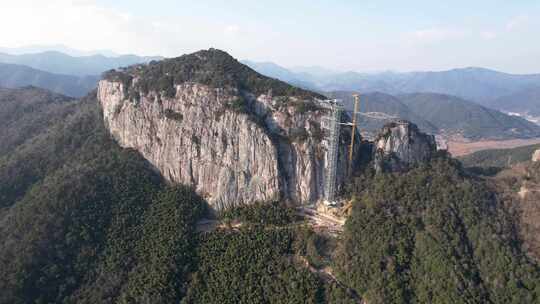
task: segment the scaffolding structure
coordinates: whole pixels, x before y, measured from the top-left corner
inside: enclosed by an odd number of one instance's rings
[[[341,117],[343,110],[342,106],[335,100],[329,103],[331,112],[330,114],[328,129],[329,133],[328,140],[327,169],[327,172],[325,180],[325,200],[327,204],[334,204],[336,197],[337,173],[338,162],[339,146],[339,140],[341,124]]]
[[[353,110],[351,114],[352,119],[352,123],[341,123],[341,117],[345,109],[343,108],[341,100],[328,100],[324,101],[324,105],[330,110],[330,115],[326,117],[328,133],[328,147],[326,173],[325,184],[325,205],[336,205],[337,180],[338,172],[339,142],[341,131],[341,126],[344,125],[352,128],[349,148],[348,159],[348,174],[352,174],[352,169],[356,131],[357,121],[356,115],[359,114],[359,97],[358,93],[353,95],[355,101]]]
[[[351,136],[348,154],[348,174],[352,174],[354,157],[355,142],[356,132],[360,132],[357,128],[359,121],[357,115],[372,119],[390,121],[399,124],[403,124],[407,123],[396,116],[380,112],[360,112],[360,94],[353,94],[354,100],[354,106],[352,111],[346,111],[342,105],[342,101],[337,99],[331,100],[325,100],[320,104],[329,110],[329,115],[323,119],[327,123],[325,127],[328,131],[327,144],[328,148],[327,157],[327,161],[325,181],[325,198],[324,202],[326,205],[333,206],[337,204],[336,194],[337,192],[338,160],[341,129],[341,125],[351,127]],[[351,122],[342,123],[341,119],[343,112],[351,112]]]

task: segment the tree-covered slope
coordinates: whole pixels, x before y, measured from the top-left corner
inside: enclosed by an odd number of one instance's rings
[[[458,98],[454,96],[430,93],[416,93],[397,96],[399,99],[408,106],[411,111],[435,125],[440,131],[449,134],[460,134],[465,137],[471,139],[489,138],[494,139],[521,138],[534,137],[540,136],[540,127],[519,117],[510,116],[498,111],[486,108],[477,104]]]
[[[281,202],[255,204],[218,215],[225,219],[215,231],[197,232],[197,222],[204,215],[206,203],[189,188],[165,184],[160,175],[135,151],[119,148],[107,131],[94,93],[81,100],[75,100],[33,88],[4,91],[0,112],[0,130],[8,130],[0,139],[5,142],[0,157],[0,303],[326,303],[358,303],[360,297],[368,303],[537,303],[540,299],[540,269],[523,253],[519,222],[511,209],[507,209],[504,195],[483,180],[464,173],[457,162],[442,154],[407,172],[372,174],[370,165],[348,185],[345,194],[352,197],[352,211],[339,238],[318,234],[304,222],[298,220],[294,210]],[[238,88],[255,88],[231,78],[229,85]],[[193,78],[202,77],[201,70],[195,69]]]
[[[65,115],[61,106],[57,112],[63,119],[47,127],[22,143],[11,145],[11,151],[0,156],[0,281],[0,303],[113,303],[129,301],[139,303],[149,300],[163,302],[182,297],[182,283],[192,264],[194,224],[204,209],[204,202],[187,188],[169,188],[148,164],[135,152],[122,149],[112,141],[105,128],[94,95],[80,101],[71,101],[72,113]],[[12,124],[27,120],[24,115]],[[32,120],[35,113],[29,110]]]
[[[240,227],[223,227],[217,230],[199,235],[197,251],[197,269],[194,273],[188,289],[188,293],[182,303],[325,303],[353,304],[360,299],[341,284],[320,275],[314,267],[322,267],[314,260],[319,258],[318,253],[322,250],[321,237],[314,233],[310,227],[305,226],[295,214],[296,209],[279,202],[268,204],[248,205],[227,211],[221,215],[225,220],[226,225],[242,223]]]
[[[489,106],[494,108],[503,110],[511,112],[521,113],[525,113],[532,116],[540,116],[540,86],[536,87],[533,87],[521,90],[512,94],[497,98],[489,103]]]
[[[398,174],[367,175],[356,181],[351,190],[356,199],[352,213],[346,224],[342,242],[336,262],[339,278],[355,289],[370,303],[537,303],[540,299],[540,268],[531,262],[520,249],[520,242],[512,215],[499,200],[494,191],[482,183],[462,174],[457,163],[443,156],[406,173]]]
[[[347,295],[337,286],[324,287],[319,277],[291,258],[297,251],[293,243],[297,231],[287,226],[294,218],[290,210],[276,204],[262,205],[233,213],[259,224],[268,222],[268,226],[248,226],[241,231],[220,231],[196,234],[196,223],[204,213],[207,204],[190,189],[182,186],[172,187],[164,183],[162,179],[138,153],[120,148],[112,139],[105,128],[95,96],[91,95],[80,101],[60,100],[49,101],[50,94],[43,94],[44,100],[21,92],[17,98],[24,106],[30,104],[44,106],[57,102],[71,110],[66,113],[63,106],[48,107],[48,111],[24,111],[14,106],[8,109],[22,112],[12,125],[34,121],[42,127],[40,132],[28,132],[25,140],[10,145],[10,151],[0,155],[0,203],[0,303],[179,303],[183,298],[186,303],[291,303],[325,303],[327,296],[347,301]],[[53,118],[49,125],[43,123],[40,115]],[[238,284],[232,290],[230,283]]]
[[[284,229],[265,230],[263,226],[250,229],[243,229],[238,232],[216,232],[203,236],[198,250],[199,260],[199,267],[193,279],[185,303],[320,303],[324,303],[324,288],[319,278],[301,266],[295,266],[293,260],[286,257],[294,255],[292,231]]]
[[[46,131],[51,126],[63,121],[66,117],[74,112],[76,107],[72,99],[49,91],[32,87],[27,87],[18,89],[4,89],[0,88],[0,143],[0,156],[4,155],[31,138]]]
[[[539,144],[535,145],[524,146],[510,149],[494,149],[479,151],[459,158],[465,167],[493,167],[502,168],[509,167],[515,164],[531,160],[532,155],[535,150],[540,149],[540,145]]]

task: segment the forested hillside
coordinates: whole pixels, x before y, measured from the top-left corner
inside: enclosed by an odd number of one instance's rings
[[[346,184],[343,195],[352,208],[341,235],[337,237],[320,229],[316,230],[285,201],[263,202],[214,214],[208,212],[207,203],[186,186],[171,186],[135,151],[119,148],[106,129],[94,92],[79,101],[34,88],[0,91],[0,127],[8,132],[0,134],[4,144],[0,155],[0,303],[334,303],[358,303],[361,299],[369,303],[536,303],[540,301],[540,268],[524,251],[526,241],[537,241],[531,234],[520,234],[524,229],[513,200],[515,184],[502,189],[463,170],[459,162],[442,153],[408,171],[374,174],[373,164],[363,164],[350,183]],[[202,218],[216,221],[218,226],[204,231],[196,224]]]
[[[15,96],[20,103],[13,102],[2,109],[22,114],[9,124],[15,130],[33,120],[39,128],[18,135],[20,140],[9,145],[0,156],[0,274],[0,303],[172,303],[185,298],[186,303],[232,303],[274,303],[289,299],[296,303],[324,303],[327,296],[346,294],[336,287],[324,287],[320,279],[289,258],[297,251],[293,243],[297,231],[286,226],[295,218],[281,217],[289,212],[280,205],[268,210],[262,205],[245,214],[256,223],[261,223],[260,213],[278,221],[270,221],[269,226],[248,226],[240,232],[219,231],[196,235],[195,224],[206,212],[206,203],[187,187],[169,187],[137,152],[121,149],[111,138],[104,126],[94,93],[80,101],[45,93],[44,99],[30,99],[36,95],[25,91]],[[232,282],[239,283],[237,293],[225,288]],[[275,289],[268,289],[269,282],[274,282]],[[40,111],[28,110],[29,104]],[[222,293],[216,293],[215,288],[222,288]],[[45,124],[42,114],[49,118]],[[218,276],[223,270],[228,275]]]
[[[437,127],[440,132],[444,134],[460,134],[464,137],[474,140],[483,138],[498,139],[535,137],[540,136],[540,127],[520,117],[510,116],[495,110],[489,109],[477,104],[454,96],[430,93],[415,93],[398,96],[401,101],[409,107],[412,112],[430,122]]]
[[[0,143],[0,155],[4,156],[23,143],[27,140],[45,131],[51,126],[63,121],[67,116],[75,111],[75,103],[73,99],[45,90],[32,87],[17,89],[0,89]]]
[[[514,93],[509,95],[498,98],[491,102],[490,101],[490,106],[499,109],[507,111],[527,114],[535,117],[540,116],[540,86],[537,86],[529,88]]]
[[[20,140],[5,146],[0,158],[0,240],[0,268],[3,272],[0,278],[0,303],[60,303],[89,302],[98,303],[117,302],[122,298],[140,302],[157,294],[167,298],[177,297],[180,290],[173,277],[179,277],[190,268],[193,225],[204,209],[203,201],[186,188],[168,188],[140,156],[133,152],[120,149],[110,138],[103,126],[95,98],[90,96],[81,101],[66,101],[62,104],[50,104],[44,116],[52,119],[45,122],[36,116],[40,102],[33,102],[36,111],[20,109],[22,116],[11,122],[12,130],[33,120],[40,130],[20,134]],[[185,252],[185,257],[180,258],[180,252]],[[171,233],[159,233],[165,230]]]
[[[459,158],[465,167],[482,167],[487,168],[491,167],[502,168],[509,167],[515,164],[531,160],[532,155],[535,150],[540,149],[540,145],[531,145],[509,149],[494,149],[479,151]]]
[[[464,175],[457,162],[443,156],[403,174],[364,175],[350,187],[355,201],[353,210],[346,224],[342,242],[336,260],[338,277],[365,297],[368,303],[537,303],[540,299],[540,268],[527,258],[520,248],[520,240],[515,228],[515,219],[500,200],[495,191],[479,181]]]

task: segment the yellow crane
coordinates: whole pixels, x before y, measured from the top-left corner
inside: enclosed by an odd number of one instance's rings
[[[354,136],[356,133],[356,116],[358,113],[358,108],[360,105],[360,94],[353,94],[354,100],[354,110],[351,116],[352,116],[352,123],[351,128],[352,126],[351,135],[351,144],[349,147],[349,174],[352,174],[352,168],[354,152],[354,140],[356,136]]]
[[[359,113],[359,109],[360,95],[355,93],[354,95],[353,93],[354,101],[354,110],[351,116],[352,116],[351,133],[351,140],[349,148],[349,174],[352,174],[352,168],[354,152],[355,136],[356,132],[357,118],[357,114]]]

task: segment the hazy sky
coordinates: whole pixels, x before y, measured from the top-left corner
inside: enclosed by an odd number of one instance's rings
[[[540,0],[397,1],[327,0],[226,0],[220,1],[184,0],[0,0],[0,46],[11,47],[38,44],[62,44],[83,50],[108,49],[121,53],[173,56],[211,47],[223,49],[240,59],[275,62],[285,66],[321,66],[342,70],[370,71],[385,70],[409,71],[414,70],[440,70],[458,67],[479,66],[510,72],[525,73],[540,72]]]

